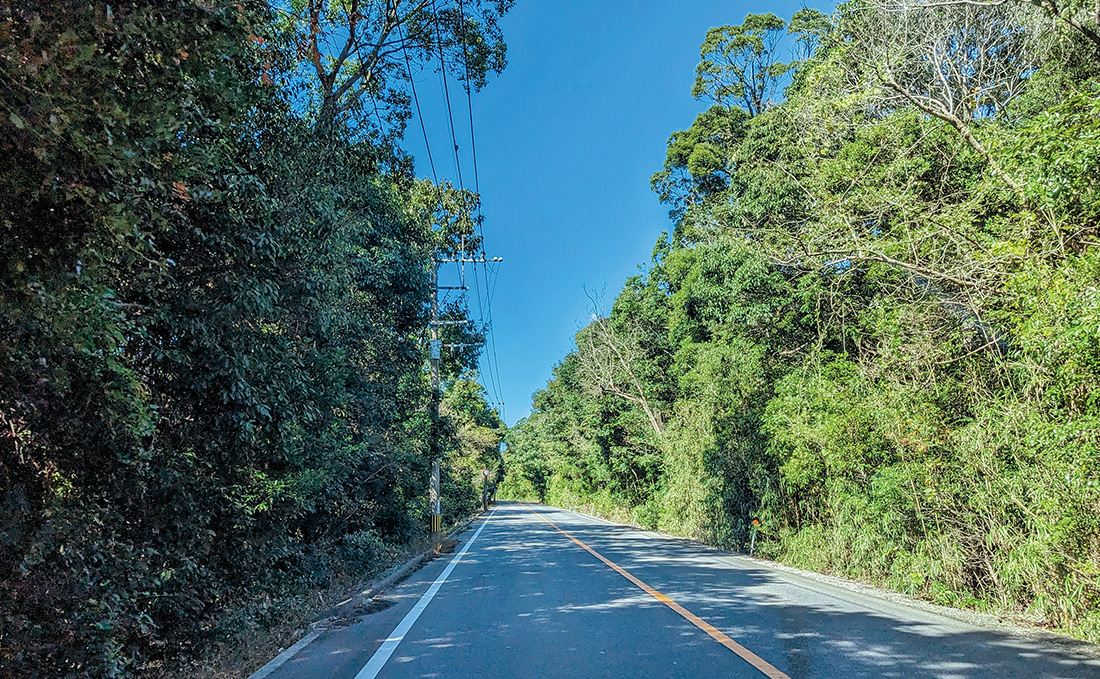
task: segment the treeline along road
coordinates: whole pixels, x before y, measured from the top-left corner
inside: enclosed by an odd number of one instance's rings
[[[418,181],[400,142],[411,108],[410,77],[442,60],[476,89],[504,67],[505,47],[497,21],[512,3],[474,0],[425,2],[393,2],[382,14],[360,2],[83,2],[0,2],[0,678],[210,675],[203,664],[210,655],[231,658],[275,641],[264,633],[307,622],[319,596],[385,568],[428,528],[429,463],[442,459],[442,512],[448,525],[479,503],[481,468],[497,469],[503,424],[472,374],[483,331],[460,303],[443,303],[443,341],[463,347],[444,357],[441,417],[425,370],[433,259],[478,251],[476,195],[446,182]]]
[[[1100,91],[1096,7],[1087,3],[858,1],[843,3],[830,15],[806,8],[787,19],[760,13],[705,33],[691,94],[710,105],[690,126],[669,136],[665,166],[653,175],[652,186],[671,211],[672,227],[655,242],[652,259],[585,328],[534,400],[533,413],[508,433],[506,494],[617,515],[637,524],[731,548],[747,548],[754,537],[758,553],[800,566],[853,576],[936,602],[1019,615],[1085,638],[1100,640],[1100,221]]]

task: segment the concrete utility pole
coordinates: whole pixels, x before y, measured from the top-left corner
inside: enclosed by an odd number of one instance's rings
[[[438,296],[438,277],[439,261],[434,259],[432,269],[432,284],[433,292],[431,306],[430,339],[430,351],[432,398],[433,402],[432,407],[431,435],[432,455],[430,501],[431,508],[430,527],[434,539],[441,530],[440,457],[438,447],[438,432],[439,408],[441,395],[440,380],[441,339],[440,330]]]
[[[440,290],[469,290],[465,283],[465,263],[503,262],[503,258],[468,257],[462,252],[457,258],[434,258],[432,265],[432,283],[433,291],[431,303],[430,340],[430,367],[433,405],[431,435],[432,455],[430,499],[430,529],[435,539],[441,530],[440,451],[438,447],[441,392],[440,361],[443,347],[458,348],[470,346],[464,343],[443,344],[440,329],[443,325],[455,325],[468,324],[470,320],[439,320],[439,299],[438,294]],[[460,286],[439,286],[439,265],[444,263],[457,263],[461,265]]]

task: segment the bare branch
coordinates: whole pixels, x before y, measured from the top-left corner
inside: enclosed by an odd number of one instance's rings
[[[882,78],[885,86],[903,97],[921,111],[946,122],[952,125],[969,145],[982,156],[989,166],[994,175],[1001,179],[1016,195],[1022,195],[1022,187],[1002,169],[989,151],[973,134],[968,123],[952,113],[949,107],[950,101],[946,103],[938,101],[929,97],[924,97],[914,94],[899,84],[892,74],[884,74]]]
[[[661,413],[646,395],[644,387],[633,366],[641,357],[641,350],[636,337],[622,337],[611,327],[609,318],[601,316],[596,318],[578,334],[578,339],[585,344],[579,348],[578,355],[581,370],[586,382],[597,390],[614,395],[636,405],[642,410],[655,434],[659,437],[663,435],[664,426]],[[620,378],[626,381],[625,385],[620,384]]]
[[[940,280],[952,283],[964,288],[986,291],[989,287],[979,281],[963,278],[918,264],[902,261],[879,252],[864,250],[831,249],[808,252],[798,258],[783,260],[773,257],[773,261],[780,266],[791,266],[802,267],[805,260],[821,257],[834,256],[840,256],[846,260],[879,262],[918,274],[931,280]]]

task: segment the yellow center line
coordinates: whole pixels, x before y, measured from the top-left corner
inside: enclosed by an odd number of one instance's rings
[[[790,677],[726,635],[670,598],[650,586],[626,570],[599,553],[585,543],[559,527],[540,513],[521,503],[524,507],[625,578],[661,603],[667,606],[771,679],[791,679]]]

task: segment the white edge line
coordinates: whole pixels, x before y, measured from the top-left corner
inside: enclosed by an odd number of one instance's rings
[[[495,510],[495,507],[477,530],[415,605],[406,615],[390,635],[375,652],[364,667],[356,674],[355,679],[375,679],[388,660],[424,610],[488,523]]]

